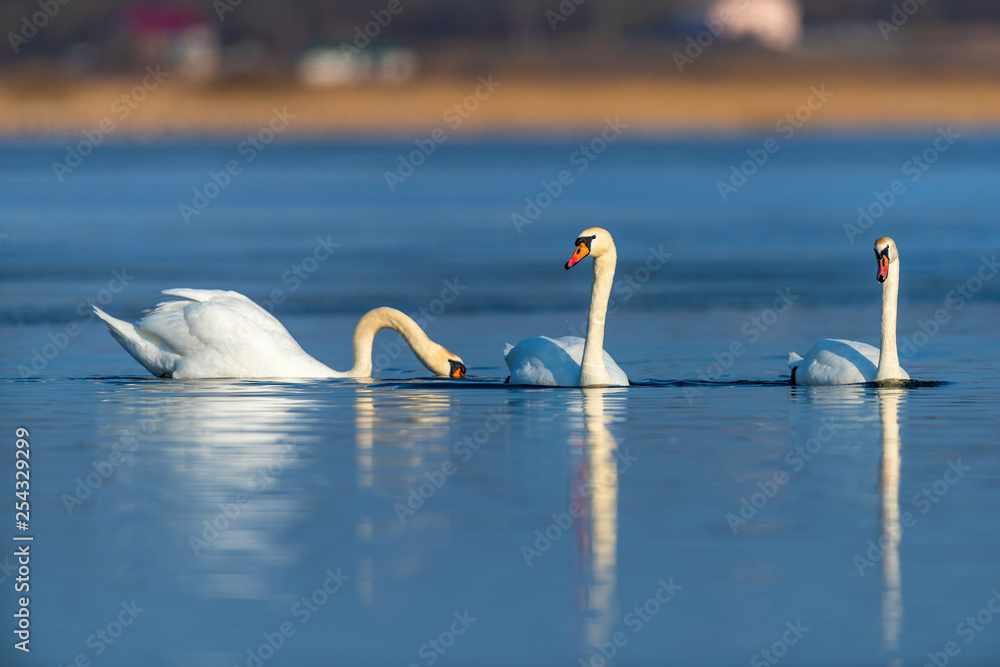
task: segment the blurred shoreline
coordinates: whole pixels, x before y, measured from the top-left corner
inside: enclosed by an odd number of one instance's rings
[[[804,76],[774,80],[721,77],[688,81],[651,76],[544,77],[520,75],[483,77],[494,84],[489,92],[475,77],[423,79],[403,86],[360,85],[326,90],[293,85],[203,87],[169,79],[153,90],[133,93],[138,77],[121,77],[81,83],[69,82],[40,88],[0,78],[0,137],[70,136],[87,130],[126,136],[225,135],[262,130],[278,110],[288,113],[287,131],[294,134],[339,135],[392,135],[431,131],[437,128],[462,134],[551,133],[574,134],[600,130],[606,120],[618,118],[633,131],[653,133],[771,129],[783,121],[794,129],[869,129],[935,126],[945,124],[984,128],[1000,125],[1000,85],[987,77],[926,77],[909,81],[891,77]]]
[[[953,125],[970,130],[1000,127],[1000,41],[970,38],[962,50],[953,35],[948,39],[927,39],[923,48],[912,45],[875,56],[867,49],[806,50],[791,58],[750,49],[738,53],[719,48],[678,69],[674,59],[678,44],[631,58],[599,50],[575,49],[547,52],[544,58],[521,58],[454,45],[427,54],[421,74],[402,84],[371,81],[328,87],[309,86],[281,72],[201,83],[157,65],[118,74],[73,75],[50,66],[23,66],[0,73],[0,138],[79,136],[83,131],[123,137],[222,136],[259,132],[280,112],[288,115],[283,132],[299,135],[342,137],[421,137],[440,127],[448,136],[585,134],[599,132],[609,118],[629,125],[629,132],[655,134],[789,130],[850,130],[915,129]],[[983,34],[995,38],[999,32],[987,29]]]

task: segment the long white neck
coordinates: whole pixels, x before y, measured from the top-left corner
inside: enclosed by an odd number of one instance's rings
[[[422,364],[432,370],[430,361],[432,353],[440,348],[432,342],[414,320],[400,311],[392,308],[380,307],[370,311],[361,318],[355,330],[353,341],[354,364],[351,370],[347,372],[346,377],[370,377],[372,372],[372,353],[374,338],[377,331],[387,327],[400,333],[415,355]]]
[[[593,282],[586,340],[583,354],[579,386],[610,385],[610,378],[605,364],[603,345],[607,311],[617,260],[616,250],[613,244],[599,257],[595,258],[593,264]]]
[[[898,258],[889,264],[887,277],[882,287],[880,357],[875,381],[901,378],[897,349],[896,329],[897,325],[897,303],[900,259]]]

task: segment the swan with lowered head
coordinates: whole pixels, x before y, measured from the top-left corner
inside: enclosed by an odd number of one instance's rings
[[[789,354],[788,364],[792,374],[792,383],[798,385],[836,385],[909,379],[909,375],[899,365],[896,341],[897,302],[899,273],[899,254],[895,243],[891,238],[881,237],[875,241],[874,249],[878,265],[877,279],[882,285],[881,318],[881,340],[879,349],[862,342],[833,339],[823,340],[814,345],[804,359],[794,352]]]
[[[584,230],[576,240],[576,250],[565,266],[567,270],[589,255],[593,257],[593,280],[586,339],[570,336],[555,339],[543,336],[523,340],[515,346],[507,345],[504,354],[510,373],[510,384],[575,387],[598,386],[628,386],[629,382],[625,373],[603,349],[605,322],[617,259],[615,244],[609,232],[597,227]]]
[[[462,359],[430,340],[416,322],[398,310],[384,307],[372,310],[363,316],[356,327],[353,340],[354,366],[347,372],[338,372],[321,363],[306,353],[276,318],[244,295],[233,291],[192,289],[168,289],[162,293],[174,298],[159,303],[135,325],[112,317],[95,306],[94,311],[107,325],[112,336],[143,366],[155,376],[181,379],[204,378],[369,378],[372,371],[372,349],[375,333],[382,328],[390,328],[400,333],[421,363],[438,376],[465,377],[466,369]]]

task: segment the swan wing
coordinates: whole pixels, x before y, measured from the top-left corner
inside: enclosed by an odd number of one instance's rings
[[[135,353],[136,345],[123,345],[139,362],[156,375],[170,372],[174,378],[329,377],[337,374],[308,355],[275,317],[245,296],[236,292],[219,290],[172,289],[162,292],[172,298],[159,303],[133,327],[136,336],[153,343],[162,354],[169,353],[169,364],[150,364],[151,352]]]
[[[548,339],[565,350],[574,361],[576,366],[577,379],[573,381],[572,386],[577,386],[579,379],[579,371],[582,363],[586,340],[579,337],[568,336],[555,339]],[[625,373],[606,350],[602,350],[606,369],[613,386],[629,386],[629,381]]]
[[[626,374],[623,369],[620,368],[607,351],[604,351],[604,355],[605,365],[613,386],[629,386],[630,383]]]
[[[203,290],[173,289],[162,292],[175,298],[161,302],[141,319],[137,326],[142,330],[157,336],[182,356],[195,356],[211,350],[218,352],[233,352],[238,349],[275,353],[285,353],[302,349],[279,321],[258,305],[242,294],[220,290]]]
[[[580,337],[568,336],[555,339],[543,336],[523,340],[515,346],[506,346],[505,351],[505,360],[510,371],[510,384],[571,387],[579,386],[581,364],[586,340]],[[605,350],[604,359],[613,386],[628,386],[628,377]]]
[[[258,304],[244,295],[234,291],[179,288],[162,290],[165,295],[175,298],[160,303],[150,314],[162,307],[179,302],[183,304],[187,302],[206,303],[212,303],[224,306],[234,314],[238,314],[255,327],[272,335],[283,338],[294,340],[283,325],[270,313]]]
[[[574,386],[579,382],[580,365],[584,340],[576,337],[567,337],[558,340],[543,336],[522,340],[516,345],[505,350],[505,360],[510,371],[510,384],[548,386]]]

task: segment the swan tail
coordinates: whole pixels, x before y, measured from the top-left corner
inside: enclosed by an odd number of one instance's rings
[[[794,385],[798,384],[796,376],[799,365],[803,361],[803,357],[794,352],[790,352],[788,356],[788,365],[791,372],[790,379],[790,383]]]
[[[112,336],[133,358],[154,375],[159,377],[173,372],[176,361],[180,358],[176,354],[168,350],[159,338],[136,328],[133,324],[113,317],[103,311],[94,305],[93,310],[106,324]]]

